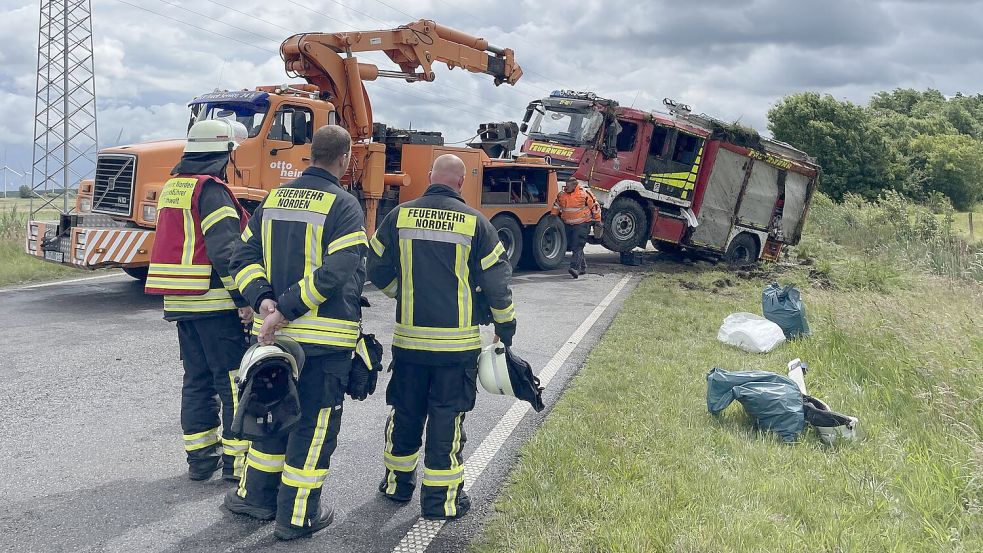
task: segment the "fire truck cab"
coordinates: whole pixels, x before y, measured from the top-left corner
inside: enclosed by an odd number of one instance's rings
[[[525,155],[547,158],[563,178],[571,174],[586,182],[601,203],[605,230],[600,242],[611,251],[627,252],[650,241],[660,250],[690,249],[710,253],[738,263],[777,258],[783,245],[798,243],[809,204],[820,175],[820,168],[810,156],[784,143],[762,138],[754,131],[705,116],[692,116],[688,106],[666,99],[667,113],[626,108],[588,92],[555,91],[547,98],[530,103],[521,129],[528,137],[520,151]]]

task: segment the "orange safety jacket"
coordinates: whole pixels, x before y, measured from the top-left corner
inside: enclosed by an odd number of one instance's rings
[[[601,213],[600,206],[591,192],[584,187],[578,186],[573,192],[567,193],[564,189],[559,192],[552,208],[552,214],[560,216],[564,224],[573,225],[596,221],[601,221]]]
[[[212,264],[206,251],[204,233],[212,224],[225,217],[238,217],[241,232],[247,226],[248,214],[238,202],[226,184],[216,177],[207,175],[179,175],[168,180],[161,191],[158,203],[158,214],[155,239],[145,289],[147,294],[155,294],[200,296],[209,292],[212,273]],[[232,199],[235,209],[224,207],[202,218],[199,206],[199,198],[205,182],[210,180],[214,181],[223,187]]]

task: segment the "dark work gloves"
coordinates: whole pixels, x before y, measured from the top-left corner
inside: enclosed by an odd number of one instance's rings
[[[495,323],[495,333],[500,338],[502,343],[507,347],[511,347],[514,335],[516,331],[516,321],[514,320],[507,323]]]

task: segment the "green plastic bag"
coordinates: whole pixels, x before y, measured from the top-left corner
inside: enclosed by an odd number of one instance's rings
[[[762,313],[765,318],[775,323],[781,328],[787,339],[811,335],[806,316],[806,311],[798,290],[791,283],[783,288],[777,283],[772,283],[765,288],[762,295]]]

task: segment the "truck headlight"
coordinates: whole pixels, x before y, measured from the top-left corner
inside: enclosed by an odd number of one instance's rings
[[[81,198],[79,204],[79,212],[87,213],[91,211],[92,203],[91,198]]]
[[[149,222],[155,222],[156,218],[157,210],[156,206],[147,204],[142,205],[142,220]]]

